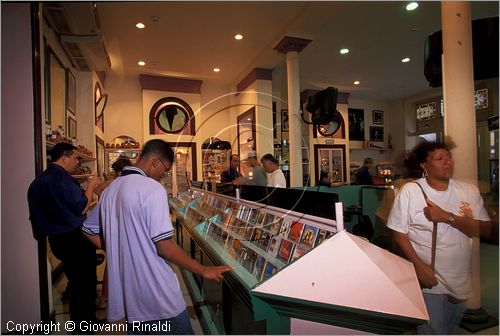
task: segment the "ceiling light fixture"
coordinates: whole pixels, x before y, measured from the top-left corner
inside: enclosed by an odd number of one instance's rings
[[[361,82],[357,80],[352,83],[355,85],[359,85],[360,83]]]
[[[140,22],[136,24],[136,27],[139,29],[144,29],[145,28],[145,24],[144,24]]]
[[[213,71],[216,72],[220,72],[220,68],[214,68]]]
[[[233,37],[237,40],[242,40],[243,39],[243,35],[239,34],[238,34]]]
[[[345,48],[341,49],[340,50],[340,54],[348,54],[349,53],[349,49]]]
[[[143,61],[139,61],[138,64],[140,66],[145,66],[146,63]]]
[[[407,58],[403,58],[401,61],[402,63],[406,63],[410,62],[410,58],[406,57]]]
[[[411,2],[406,6],[406,10],[408,11],[412,11],[416,9],[419,5],[417,2]]]

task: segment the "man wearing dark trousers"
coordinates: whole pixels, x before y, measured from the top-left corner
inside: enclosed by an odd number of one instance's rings
[[[95,321],[96,271],[96,249],[81,233],[82,224],[86,218],[85,213],[92,199],[93,192],[100,180],[96,175],[88,178],[86,190],[82,190],[79,183],[70,174],[79,163],[78,154],[75,146],[67,143],[57,143],[51,151],[51,162],[45,171],[32,182],[28,190],[28,198],[30,217],[34,235],[37,240],[42,241],[47,237],[53,254],[57,258],[62,261],[66,277],[71,285],[69,307],[71,320],[75,322],[75,333],[81,333],[79,326],[81,321]]]

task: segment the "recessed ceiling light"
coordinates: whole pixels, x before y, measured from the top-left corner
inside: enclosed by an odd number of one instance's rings
[[[216,72],[220,72],[220,68],[214,68],[213,71]]]
[[[352,83],[355,85],[359,85],[360,83],[361,82],[357,80]]]
[[[410,61],[410,58],[406,57],[407,58],[403,58],[401,61],[402,63],[406,63]]]
[[[406,10],[408,11],[412,11],[416,9],[419,5],[417,2],[411,2],[406,6]]]
[[[141,66],[145,66],[146,63],[143,61],[139,61],[138,64],[139,65]]]
[[[251,118],[247,118],[247,121],[251,121],[252,119]]]
[[[136,24],[136,27],[139,29],[144,29],[145,27],[146,26],[142,23],[140,22]]]
[[[243,39],[243,35],[239,34],[238,34],[233,37],[237,40],[239,40]]]
[[[345,54],[349,53],[349,49],[345,48],[341,49],[340,50],[340,54]]]

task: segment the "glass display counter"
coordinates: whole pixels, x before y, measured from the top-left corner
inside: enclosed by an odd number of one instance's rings
[[[168,202],[176,220],[178,244],[193,258],[206,265],[229,265],[233,267],[233,271],[225,273],[222,285],[204,279],[189,272],[183,272],[186,283],[200,316],[200,320],[208,334],[251,334],[290,333],[290,316],[282,315],[283,307],[293,308],[298,299],[278,295],[273,297],[267,289],[265,294],[258,290],[271,281],[276,285],[275,279],[282,273],[286,273],[311,263],[301,261],[317,251],[338,235],[336,221],[308,215],[193,188]],[[311,307],[321,308],[322,316],[321,323],[332,324],[324,320],[324,315],[335,311],[335,304],[316,303],[314,298],[309,303],[295,310],[292,317],[312,321],[316,320],[310,313]],[[318,260],[328,260],[332,262],[335,256],[343,258],[341,254],[330,255],[327,249],[323,249]],[[420,293],[415,274],[410,280],[415,282],[418,293]],[[289,281],[285,280],[278,287],[287,287]],[[415,326],[415,319],[411,320],[407,325]],[[336,279],[323,278],[334,284]],[[350,321],[349,327],[356,326],[355,322]],[[336,214],[342,216],[340,207]],[[343,319],[331,319],[337,323]],[[364,314],[356,313],[357,319]],[[318,275],[322,271],[317,269]]]

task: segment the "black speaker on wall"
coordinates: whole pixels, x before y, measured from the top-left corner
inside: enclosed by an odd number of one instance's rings
[[[499,22],[498,17],[491,17],[472,21],[473,57],[474,80],[479,80],[491,78],[495,78],[499,76]],[[442,86],[442,77],[441,56],[443,52],[442,45],[442,32],[438,31],[428,36],[425,42],[424,51],[424,74],[431,87],[438,87]]]
[[[337,103],[338,89],[334,87],[330,87],[318,92],[308,98],[308,101],[305,109],[311,113],[311,123],[318,125],[328,124],[336,118],[337,114],[337,108],[336,110]]]

